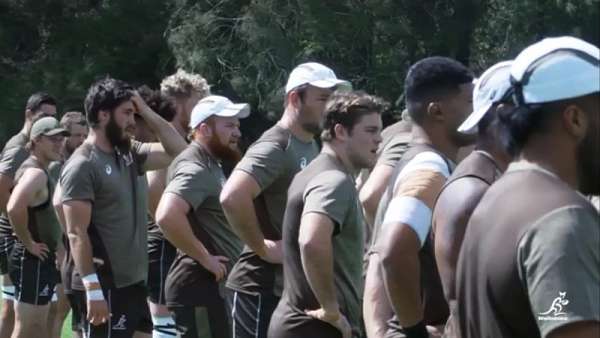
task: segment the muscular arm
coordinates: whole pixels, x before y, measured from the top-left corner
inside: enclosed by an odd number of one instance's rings
[[[365,212],[365,217],[367,222],[370,227],[373,227],[375,217],[380,200],[388,185],[389,180],[393,172],[394,168],[388,165],[382,164],[375,166],[368,179],[361,188],[359,197]]]
[[[7,213],[14,231],[21,242],[28,248],[33,241],[31,234],[28,228],[28,206],[35,204],[35,196],[46,188],[47,178],[42,169],[32,168],[26,170],[21,178],[16,185],[7,203]]]
[[[447,186],[439,197],[434,209],[433,220],[434,241],[436,262],[443,286],[445,296],[449,303],[455,302],[455,287],[456,267],[467,224],[473,212],[489,185],[479,179],[467,177],[453,182]]]
[[[190,257],[204,265],[210,254],[202,242],[197,239],[192,230],[192,228],[186,215],[191,209],[190,205],[182,198],[175,194],[167,192],[163,195],[157,208],[156,219],[166,238],[177,248]]]
[[[332,236],[334,229],[334,224],[332,220],[323,214],[317,213],[307,213],[302,218],[299,233],[299,247],[301,256],[302,266],[308,282],[317,300],[326,313],[339,313],[339,305],[336,297],[334,281]]]
[[[71,252],[77,270],[83,277],[96,272],[93,265],[93,259],[91,243],[88,234],[87,230],[90,223],[92,206],[91,202],[80,200],[68,200],[63,203],[63,210]]]
[[[149,127],[158,138],[161,143],[152,143],[148,157],[144,164],[144,168],[149,171],[165,168],[171,161],[178,154],[186,147],[186,142],[173,126],[149,108],[137,93],[132,99],[138,110],[139,115],[142,117]]]
[[[420,270],[420,263],[418,255],[421,245],[417,234],[409,225],[401,223],[395,223],[382,227],[381,237],[382,241],[380,252],[383,276],[383,280],[387,294],[400,325],[406,327],[410,327],[420,322],[423,318],[423,305],[421,301]]]
[[[387,322],[394,314],[385,291],[385,286],[383,280],[383,273],[381,267],[381,262],[377,253],[374,253],[369,256],[369,262],[366,275],[363,302],[363,314],[366,332],[368,338],[383,338],[387,330]]]
[[[253,202],[260,192],[260,187],[254,178],[249,174],[240,170],[234,170],[224,186],[220,195],[220,201],[228,222],[239,237],[245,243],[258,255],[262,257],[265,255],[265,251],[264,236],[260,228]]]
[[[157,170],[148,172],[147,171],[146,175],[148,183],[148,208],[151,215],[155,215],[162,195],[166,186],[166,169]]]

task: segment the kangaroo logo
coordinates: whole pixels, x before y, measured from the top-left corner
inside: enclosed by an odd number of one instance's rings
[[[118,321],[112,328],[114,330],[125,330],[127,329],[125,325],[126,321],[127,320],[125,315],[121,315]]]
[[[566,315],[568,313],[564,312],[563,313],[564,306],[568,305],[570,301],[566,299],[566,292],[559,292],[559,297],[555,298],[552,303],[548,311],[539,314],[543,316],[547,315],[551,315],[555,317],[562,316]]]

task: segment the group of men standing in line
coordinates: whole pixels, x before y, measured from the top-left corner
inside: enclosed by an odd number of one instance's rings
[[[27,103],[24,128],[5,145],[0,161],[0,268],[3,297],[0,337],[57,337],[69,307],[73,310],[73,334],[88,337],[151,337],[273,338],[338,337],[348,338],[493,337],[588,337],[600,334],[600,215],[585,196],[600,195],[600,49],[574,37],[548,38],[524,49],[514,60],[497,63],[477,78],[460,62],[444,57],[427,57],[411,66],[405,80],[406,111],[402,120],[382,131],[381,115],[389,108],[383,99],[355,90],[326,66],[312,62],[295,67],[287,80],[283,116],[241,155],[239,122],[250,115],[250,105],[212,94],[203,77],[179,71],[161,82],[161,90],[137,89],[112,77],[96,81],[84,100],[85,114],[70,112],[56,121],[56,100],[44,93],[33,94]]]

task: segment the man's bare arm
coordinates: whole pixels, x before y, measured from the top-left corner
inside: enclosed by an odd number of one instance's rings
[[[339,305],[336,297],[334,281],[332,236],[334,229],[334,224],[332,220],[324,214],[318,213],[308,213],[302,217],[299,233],[299,247],[303,269],[309,284],[314,293],[317,300],[326,313],[339,313]]]
[[[92,246],[87,231],[91,219],[92,205],[90,201],[71,200],[63,202],[63,210],[71,252],[77,270],[81,276],[86,276],[95,273],[93,262]]]
[[[445,297],[451,304],[455,299],[455,291],[456,269],[459,254],[468,222],[475,208],[483,195],[489,186],[481,180],[473,178],[464,178],[456,181],[447,186],[439,197],[436,203],[432,220],[435,237],[434,243],[436,262],[443,286]]]
[[[172,159],[180,153],[187,145],[184,139],[173,126],[152,110],[137,93],[132,98],[132,99],[140,115],[160,141],[160,143],[152,143],[150,152],[146,161],[144,164],[144,168],[149,171],[165,168],[170,163]]]
[[[165,236],[175,247],[195,260],[208,270],[214,274],[217,281],[225,277],[227,271],[223,263],[229,260],[223,256],[214,256],[209,252],[201,241],[197,239],[192,230],[192,228],[186,215],[190,211],[191,207],[185,200],[176,194],[166,193],[161,200],[157,209],[156,219]]]
[[[47,181],[47,177],[41,169],[31,168],[25,171],[23,175],[14,188],[7,204],[7,213],[12,226],[15,233],[21,242],[31,251],[34,242],[28,227],[28,207],[36,202],[35,195],[45,189]],[[43,258],[47,257],[44,254]]]
[[[418,254],[420,249],[420,242],[418,236],[414,230],[408,225],[400,223],[388,224],[382,228],[381,235],[382,244],[380,254],[382,266],[383,279],[388,297],[401,326],[406,327],[410,327],[419,323],[423,318],[423,305],[421,301],[420,268],[420,263]]]
[[[366,334],[368,338],[383,338],[386,333],[388,320],[392,318],[393,312],[386,293],[383,280],[383,276],[379,254],[374,253],[369,256],[369,260],[365,282],[363,302],[363,315],[365,324]]]
[[[166,169],[162,169],[160,170],[150,171],[146,173],[146,176],[148,184],[148,207],[150,214],[154,217],[155,214],[163,193],[166,186]]]
[[[225,214],[229,223],[238,236],[258,255],[262,258],[268,260],[268,249],[265,244],[265,239],[259,224],[254,205],[254,200],[261,191],[260,186],[252,176],[240,170],[234,170],[224,186],[220,195],[220,201]]]
[[[369,177],[362,187],[360,191],[359,197],[365,213],[365,217],[367,222],[370,227],[373,227],[376,214],[379,203],[388,185],[391,176],[392,176],[394,168],[388,165],[381,164],[375,166]]]

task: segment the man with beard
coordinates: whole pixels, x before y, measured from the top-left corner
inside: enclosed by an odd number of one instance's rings
[[[273,315],[269,330],[269,338],[335,337],[354,338],[362,337],[361,299],[363,285],[362,256],[364,249],[364,235],[363,216],[354,179],[361,169],[372,167],[376,160],[376,152],[381,139],[382,120],[380,116],[386,105],[379,99],[361,92],[334,93],[325,108],[322,138],[323,148],[319,156],[294,178],[289,189],[289,194],[283,226],[284,274],[285,284],[282,298]]]
[[[419,61],[410,68],[405,81],[405,95],[409,114],[413,123],[413,139],[410,146],[396,166],[377,212],[374,229],[372,253],[380,262],[379,276],[366,276],[383,280],[386,292],[395,315],[388,323],[388,329],[385,337],[428,337],[426,325],[437,326],[445,324],[448,314],[448,307],[445,301],[435,262],[430,232],[433,204],[444,183],[454,168],[454,162],[460,147],[471,143],[472,137],[463,135],[456,130],[472,110],[473,75],[465,66],[454,60],[443,57],[431,57]],[[369,269],[368,274],[378,274],[378,269]],[[365,299],[365,307],[375,307],[368,303],[369,299]]]
[[[221,202],[228,221],[246,246],[239,259],[234,266],[227,280],[227,286],[232,292],[232,310],[234,338],[266,338],[270,317],[279,299],[282,287],[282,275],[281,226],[287,198],[287,190],[294,175],[306,166],[318,153],[318,147],[313,137],[318,133],[326,101],[337,85],[348,85],[348,81],[338,80],[332,70],[318,63],[306,63],[298,66],[291,72],[286,87],[285,111],[279,122],[260,137],[248,150],[244,157],[236,167],[225,185],[221,194]]]
[[[148,185],[148,253],[149,257],[148,282],[148,299],[153,325],[153,338],[160,338],[175,333],[175,324],[166,305],[164,287],[167,273],[176,255],[176,248],[166,240],[160,229],[154,220],[155,211],[165,188],[167,171],[166,169],[147,172],[146,177]],[[206,81],[201,75],[188,73],[180,68],[176,73],[164,78],[161,83],[159,93],[153,92],[148,93],[150,106],[155,105],[154,110],[171,124],[183,138],[187,138],[189,130],[190,115],[193,108],[199,100],[210,94],[210,89]],[[150,136],[151,140],[155,138],[154,134]],[[143,120],[137,119],[144,126]]]
[[[52,337],[61,337],[62,327],[65,319],[72,307],[76,309],[75,303],[76,301],[71,288],[71,275],[73,271],[73,264],[68,247],[68,242],[65,225],[59,217],[59,220],[65,232],[62,242],[56,253],[57,259],[57,263],[60,267],[60,279],[56,285],[55,296],[52,300],[50,307],[48,318],[49,322],[49,329],[52,333]],[[84,115],[80,112],[75,111],[65,112],[60,121],[61,127],[67,131],[68,135],[65,137],[60,151],[61,155],[59,160],[51,162],[48,169],[50,177],[58,183],[61,171],[64,164],[72,154],[84,141],[87,136],[88,132],[87,124]],[[73,311],[72,326],[74,335],[78,336],[81,332],[79,314]],[[60,186],[57,184],[53,198],[53,204],[56,210],[60,200]]]
[[[7,213],[17,238],[11,255],[10,276],[15,285],[15,325],[12,337],[17,338],[39,336],[50,337],[51,331],[48,326],[49,304],[53,296],[58,279],[58,272],[56,268],[56,253],[62,233],[54,212],[51,201],[56,180],[48,175],[48,167],[51,161],[60,160],[60,148],[67,131],[61,128],[58,121],[52,117],[44,117],[33,123],[30,134],[30,140],[27,146],[31,154],[18,170],[15,176],[15,185],[7,205]]]
[[[250,112],[248,104],[234,104],[225,97],[213,95],[200,100],[192,112],[190,126],[193,130],[191,144],[169,166],[168,183],[157,210],[157,221],[167,239],[177,248],[177,256],[167,276],[165,288],[166,302],[175,320],[178,336],[189,338],[202,337],[225,338],[230,336],[230,320],[224,295],[224,281],[227,273],[241,252],[242,244],[227,222],[219,201],[219,197],[225,178],[221,165],[222,160],[238,161],[241,156],[238,146],[240,135],[239,120],[248,116]]]
[[[88,138],[75,152],[66,164],[61,175],[62,204],[71,250],[77,272],[81,277],[85,292],[86,304],[83,308],[83,316],[87,321],[86,334],[91,337],[131,337],[145,315],[147,309],[145,281],[147,277],[148,259],[147,250],[146,199],[141,188],[139,178],[147,170],[155,170],[166,167],[175,155],[185,148],[185,143],[174,128],[149,108],[129,84],[110,78],[105,78],[94,83],[89,90],[85,102],[86,115],[91,129]],[[139,114],[158,137],[161,143],[142,143],[131,140],[135,122],[134,114]]]
[[[469,221],[459,258],[456,290],[461,337],[570,337],[598,337],[600,333],[600,214],[582,194],[600,194],[600,158],[597,153],[600,142],[600,49],[586,42],[570,37],[545,39],[523,50],[511,65],[511,79],[516,109],[499,112],[504,140],[516,158],[501,178],[488,189]]]
[[[0,312],[0,338],[9,338],[13,329],[14,319],[13,301],[14,297],[14,286],[8,274],[9,257],[12,250],[15,239],[12,228],[5,213],[6,205],[10,196],[10,192],[14,184],[14,177],[17,170],[29,155],[25,147],[29,139],[29,134],[33,121],[43,116],[52,116],[56,115],[56,100],[48,94],[43,92],[38,92],[30,96],[26,104],[25,117],[25,121],[23,127],[19,133],[11,138],[5,145],[0,157],[0,271],[2,295],[3,299]]]
[[[432,221],[432,232],[435,250],[435,257],[443,288],[445,297],[450,309],[450,314],[444,330],[444,335],[449,338],[458,336],[456,325],[456,304],[455,287],[456,265],[467,223],[473,211],[490,185],[497,180],[508,165],[511,159],[502,146],[499,133],[497,114],[503,109],[512,109],[509,103],[510,75],[511,61],[505,61],[495,65],[483,73],[476,83],[473,93],[474,111],[457,130],[461,132],[477,136],[476,148],[473,152],[460,162],[442,189],[435,204]]]

